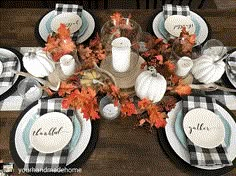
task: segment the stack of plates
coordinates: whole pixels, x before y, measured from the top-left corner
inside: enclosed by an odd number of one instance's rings
[[[21,55],[18,51],[8,48],[0,48],[0,57],[3,58],[13,58],[13,57],[17,58],[18,62],[16,71],[17,70],[18,71],[22,70],[22,65],[23,67],[22,60],[22,53]],[[15,75],[13,82],[14,83],[10,86],[0,86],[0,100],[2,100],[6,98],[11,95],[11,94],[15,92],[16,88],[17,83],[18,84],[20,80],[18,75]]]
[[[37,111],[39,105],[37,101],[32,103],[29,107],[25,109],[15,123],[12,129],[10,138],[10,148],[12,156],[16,164],[19,168],[23,168],[25,163],[25,159],[29,152],[29,144],[37,150],[43,153],[50,153],[58,151],[64,148],[68,143],[69,147],[69,153],[66,166],[69,167],[72,163],[77,165],[78,167],[85,162],[94,148],[96,143],[98,133],[97,124],[85,119],[80,111],[76,111],[72,121],[65,115],[61,113],[55,112],[47,113],[37,118]],[[49,130],[56,127],[56,130],[52,133],[56,134],[52,137],[45,137],[44,132],[50,133],[54,130]],[[54,140],[58,137],[60,137],[60,140]],[[63,133],[67,135],[58,136]],[[63,126],[62,130],[59,129]],[[43,128],[44,130],[42,134]]]
[[[166,152],[178,166],[186,168],[194,173],[208,174],[219,175],[224,174],[228,172],[234,168],[230,166],[225,167],[220,165],[208,166],[190,166],[190,158],[186,143],[186,132],[184,128],[186,124],[189,126],[188,122],[183,123],[182,107],[182,103],[181,101],[176,104],[176,107],[172,111],[168,113],[167,124],[165,129],[158,129],[158,135],[160,139],[161,144],[163,148]],[[218,121],[222,122],[219,126],[224,131],[215,133],[215,136],[220,139],[215,140],[208,140],[208,142],[203,138],[201,136],[196,139],[194,135],[191,141],[194,142],[194,136],[197,141],[202,143],[198,145],[202,145],[207,148],[208,147],[212,148],[212,146],[217,145],[223,142],[225,142],[227,148],[228,156],[227,154],[229,160],[234,161],[236,157],[236,136],[232,134],[236,129],[236,123],[234,119],[234,115],[223,105],[217,101],[216,107],[219,113]],[[212,121],[212,125],[214,125]]]
[[[40,39],[46,42],[47,40],[48,35],[52,33],[53,31],[53,27],[52,23],[56,23],[57,20],[61,21],[61,20],[65,22],[65,19],[69,19],[68,18],[64,16],[64,12],[62,17],[60,13],[60,18],[58,17],[59,15],[55,16],[56,11],[54,10],[52,11],[51,11],[44,16],[42,18],[40,21],[38,26],[37,29]],[[94,19],[90,13],[85,10],[82,10],[82,12],[80,22],[81,23],[79,28],[78,39],[76,42],[77,43],[81,43],[88,39],[92,34],[94,30],[95,26],[95,22]],[[67,12],[66,14],[68,14]]]
[[[194,12],[190,11],[190,14],[191,20],[194,24],[195,28],[195,33],[197,37],[197,41],[201,44],[205,42],[208,37],[209,34],[209,30],[207,24],[204,19]],[[161,12],[157,14],[153,21],[152,26],[154,33],[158,38],[162,38],[168,40],[170,37],[170,35],[167,30],[165,25],[165,21],[164,17],[163,12]],[[182,20],[182,19],[183,18],[179,19]]]

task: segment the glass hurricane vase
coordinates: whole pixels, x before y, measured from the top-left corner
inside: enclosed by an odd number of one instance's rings
[[[128,70],[122,72],[128,72],[132,70],[137,65],[139,57],[139,42],[142,34],[142,30],[140,25],[136,22],[135,21],[128,18],[123,18],[118,21],[116,20],[110,20],[106,22],[103,26],[101,30],[101,39],[103,46],[106,50],[107,58],[111,60],[111,65],[112,63],[112,48],[114,52],[114,43],[113,41],[118,38],[125,39],[129,40],[128,41],[128,42],[124,42],[123,45],[125,45],[129,43],[131,44],[126,46],[131,48],[130,49],[130,63],[129,68]],[[114,72],[118,71],[114,69]],[[127,40],[122,40],[125,41]]]

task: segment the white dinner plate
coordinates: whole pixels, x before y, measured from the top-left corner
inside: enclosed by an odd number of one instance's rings
[[[82,112],[81,114],[78,110],[77,112],[78,116],[77,116],[80,122],[81,126],[81,132],[80,137],[73,151],[70,152],[67,159],[67,164],[65,165],[68,165],[75,161],[84,151],[86,148],[90,140],[92,130],[91,121],[84,118],[83,117]],[[34,106],[23,116],[18,125],[15,132],[15,147],[18,154],[22,161],[24,162],[27,155],[27,151],[24,144],[23,139],[23,132],[29,120],[33,117],[34,117],[37,112],[38,108],[38,104]]]
[[[182,103],[181,101],[176,104],[176,107],[169,112],[168,115],[169,118],[166,119],[167,123],[166,128],[165,126],[165,131],[167,139],[171,147],[179,157],[189,164],[190,164],[190,158],[188,150],[182,145],[178,139],[177,135],[176,137],[175,129],[174,124],[175,126],[176,115],[182,108]],[[234,131],[236,131],[236,124],[234,120],[230,114],[222,107],[220,105],[216,104],[216,107],[217,109],[227,121],[230,125],[232,133]],[[227,149],[228,155],[228,159],[232,161],[236,158],[236,149],[235,151],[236,145],[236,135],[231,135],[230,140],[231,141],[230,144]],[[222,168],[222,166],[216,165],[212,166],[193,166],[202,169],[209,170],[213,170]]]
[[[95,22],[91,14],[86,11],[87,10],[82,10],[82,14],[86,19],[88,23],[88,26],[86,30],[82,36],[80,36],[76,42],[77,43],[81,43],[88,39],[92,34],[95,28]],[[47,25],[47,21],[55,14],[55,10],[53,10],[46,14],[41,20],[38,28],[40,37],[46,42],[49,34],[48,30],[46,26]]]
[[[37,118],[30,130],[29,137],[31,146],[41,153],[53,153],[62,150],[70,141],[72,137],[73,133],[73,125],[71,119],[63,113],[59,112],[49,112]]]
[[[225,67],[226,71],[226,75],[232,85],[236,88],[236,77],[233,76],[231,72],[230,74],[230,72],[227,67],[228,66]],[[235,57],[236,59],[236,51],[235,51],[228,56],[230,57]]]
[[[0,48],[0,57],[3,58],[12,57],[16,57],[18,61],[17,66],[17,71],[20,71],[21,70],[21,66],[20,61],[16,54],[9,50],[2,48]],[[0,96],[11,88],[15,83],[19,76],[17,74],[17,76],[15,75],[13,82],[14,83],[10,86],[4,86],[0,87]]]
[[[225,131],[223,123],[218,116],[218,115],[211,111],[207,109],[203,108],[194,108],[186,113],[183,120],[183,125],[184,131],[188,139],[193,142],[193,144],[203,148],[214,148],[218,146],[223,143],[225,135]]]
[[[200,26],[199,35],[197,37],[197,41],[201,44],[207,39],[208,35],[209,32],[208,27],[205,21],[204,20],[204,19],[194,12],[190,11],[190,16],[191,16],[198,22]],[[163,12],[161,12],[157,14],[153,21],[152,26],[154,33],[158,38],[162,38],[165,39],[165,37],[161,34],[159,30],[158,31],[159,22],[163,16]]]
[[[3,70],[3,65],[1,61],[0,62],[0,76],[2,74]]]

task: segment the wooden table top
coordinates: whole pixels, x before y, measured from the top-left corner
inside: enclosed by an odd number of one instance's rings
[[[189,175],[188,171],[179,169],[169,158],[162,149],[158,141],[155,129],[151,132],[146,129],[137,127],[135,125],[136,119],[134,118],[118,119],[111,121],[101,119],[99,132],[99,136],[96,147],[94,151],[88,160],[83,166],[81,175],[87,176],[102,175],[100,176],[109,175],[129,175],[142,176],[165,175],[176,175],[180,176]],[[0,47],[8,47],[39,46],[34,34],[35,26],[39,19],[51,9],[0,9]],[[218,10],[212,9],[210,10],[196,10],[197,13],[204,17],[211,27],[211,32],[212,38],[219,39],[227,46],[236,46],[236,9],[232,10]],[[0,111],[0,158],[5,162],[12,162],[13,160],[9,152],[9,139],[10,131],[15,121],[21,112],[18,111]],[[147,27],[153,17],[159,10],[133,10],[129,9],[125,10],[109,10],[91,10],[91,12],[97,19],[101,27],[108,19],[113,12],[119,11],[125,16],[130,13],[133,19],[140,24],[144,31],[147,30]],[[226,175],[236,175],[236,168],[232,171]],[[236,115],[236,111],[232,112]],[[71,175],[77,175],[76,173]]]

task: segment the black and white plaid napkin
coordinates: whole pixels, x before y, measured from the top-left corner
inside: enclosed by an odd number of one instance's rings
[[[193,144],[187,137],[187,144],[190,155],[190,164],[193,165],[211,166],[216,165],[221,165],[225,166],[232,165],[232,162],[228,160],[227,156],[227,152],[225,144],[222,144],[216,147],[211,149],[203,148]],[[183,116],[185,116],[188,111],[195,108],[204,108],[210,110],[213,112],[217,111],[216,110],[216,103],[215,99],[209,97],[191,96],[187,96],[183,98],[183,107],[182,112],[183,110]]]
[[[25,164],[24,169],[33,169],[42,171],[43,169],[47,169],[49,173],[50,171],[55,173],[55,171],[59,172],[61,171],[57,169],[63,169],[66,167],[67,159],[69,152],[69,145],[66,146],[66,147],[59,151],[52,153],[42,153],[38,151],[30,146],[30,151],[25,160]],[[74,116],[74,111],[70,109],[63,109],[62,106],[62,99],[42,99],[38,101],[38,115],[40,116],[46,113],[53,112],[61,112],[65,114],[69,117],[72,118],[73,114]]]
[[[16,70],[18,61],[16,57],[12,57],[14,58],[0,58],[1,63],[2,61],[3,66],[3,70],[1,75],[0,76],[0,87],[7,86],[11,86],[13,83],[15,74],[14,76],[14,73],[10,70]]]
[[[55,11],[56,11],[56,15],[60,14],[64,12],[70,12],[75,13],[81,17],[83,8],[83,6],[81,6],[74,4],[56,4]],[[79,34],[79,30],[75,32],[72,35],[72,39],[73,41],[77,41]]]
[[[167,19],[169,16],[174,15],[181,15],[186,16],[190,18],[190,11],[189,6],[182,6],[169,4],[165,4],[163,7],[163,11],[164,19]]]

